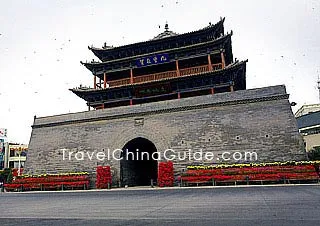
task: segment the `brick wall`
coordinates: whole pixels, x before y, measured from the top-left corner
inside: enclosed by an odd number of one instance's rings
[[[293,115],[284,86],[273,86],[264,88],[247,90],[188,98],[161,102],[76,113],[45,117],[35,119],[30,140],[28,158],[26,165],[26,171],[30,173],[84,171],[92,172],[92,177],[94,182],[96,165],[111,164],[114,180],[118,180],[120,166],[119,161],[113,160],[100,161],[94,157],[92,161],[86,157],[84,161],[78,161],[73,157],[71,161],[63,159],[63,153],[85,151],[105,151],[124,147],[126,143],[137,137],[143,137],[153,142],[157,149],[161,153],[170,148],[182,154],[189,149],[193,151],[213,152],[218,158],[223,151],[234,152],[257,152],[258,162],[297,160],[305,159],[305,154],[303,148],[303,142],[297,128],[296,121]],[[174,161],[175,170],[177,174],[189,164],[213,163],[211,162],[184,161]],[[212,162],[220,162],[222,158],[216,159]]]

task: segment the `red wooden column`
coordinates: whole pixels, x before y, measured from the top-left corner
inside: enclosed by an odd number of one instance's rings
[[[107,80],[107,76],[105,71],[104,76],[104,89],[106,89]]]
[[[134,105],[133,104],[133,100],[131,98],[130,100],[130,106]]]
[[[94,89],[98,88],[97,87],[97,82],[95,74],[94,76]]]
[[[221,50],[221,55],[222,69],[226,68],[225,67],[225,59],[224,50]]]
[[[134,83],[133,76],[133,70],[134,69],[130,68],[130,84],[133,84]]]
[[[176,93],[178,94],[178,99],[182,98],[181,97],[180,92]]]
[[[214,88],[211,88],[211,93],[213,96],[214,92]]]
[[[213,69],[211,59],[210,54],[208,54],[208,66],[210,71],[214,70]]]
[[[177,76],[180,76],[180,73],[178,60],[174,61],[176,62],[176,72]]]

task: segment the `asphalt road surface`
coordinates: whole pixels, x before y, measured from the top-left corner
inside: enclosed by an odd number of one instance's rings
[[[0,208],[1,214],[0,225],[144,225],[267,225],[320,225],[320,185],[301,185],[299,186],[218,187],[170,189],[139,189],[135,188],[131,189],[75,192],[43,192],[15,193],[0,193]]]

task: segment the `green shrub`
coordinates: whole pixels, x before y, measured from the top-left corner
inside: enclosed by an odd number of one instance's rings
[[[308,152],[308,156],[309,160],[320,160],[320,146],[314,146],[312,150]]]

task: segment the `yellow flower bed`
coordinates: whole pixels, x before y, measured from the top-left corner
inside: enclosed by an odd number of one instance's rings
[[[18,177],[21,178],[28,178],[33,177],[31,178],[38,177],[42,177],[59,176],[76,176],[89,175],[89,173],[87,172],[69,172],[67,173],[51,174],[39,174],[31,175],[25,174]]]
[[[187,166],[187,169],[192,170],[210,169],[227,168],[233,168],[252,167],[272,166],[276,166],[295,165],[311,165],[320,164],[320,161],[318,160],[316,161],[293,161],[279,162],[259,163],[253,163],[233,164],[225,164],[209,165],[207,166],[203,165]]]

